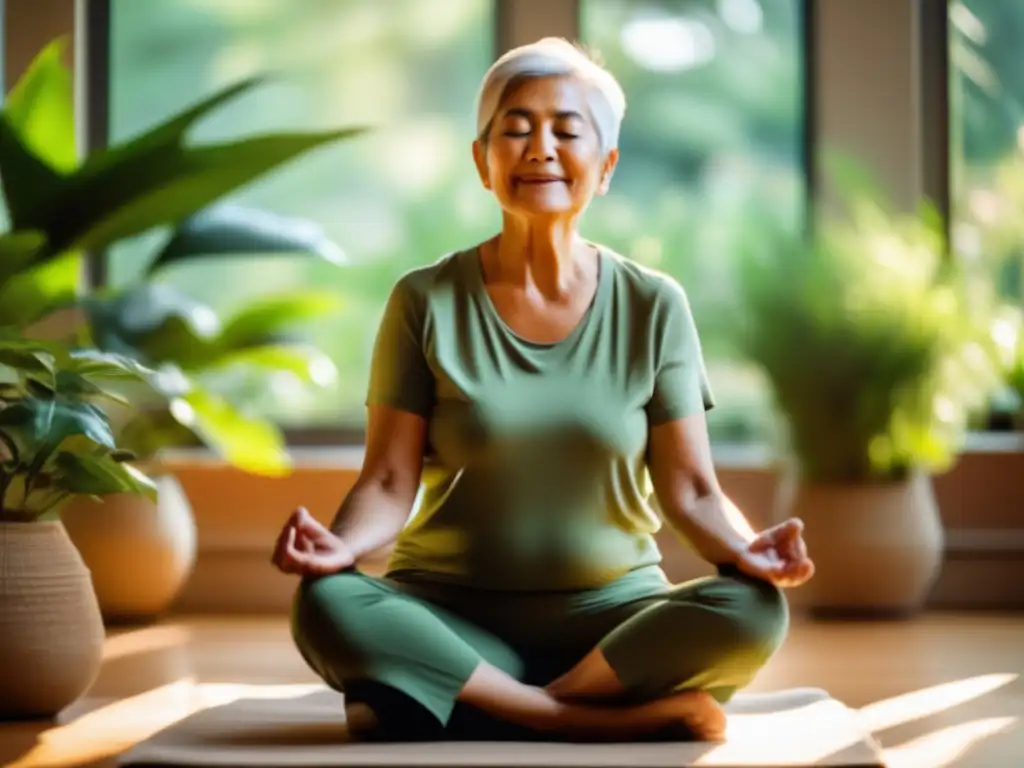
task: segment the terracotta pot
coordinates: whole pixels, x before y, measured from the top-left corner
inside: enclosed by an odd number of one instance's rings
[[[922,609],[940,573],[944,554],[944,532],[930,477],[918,474],[899,482],[855,485],[803,484],[790,474],[780,484],[776,510],[777,521],[794,515],[805,522],[805,539],[816,566],[816,574],[807,584],[788,592],[792,606],[816,614],[912,615]]]
[[[35,523],[0,523],[0,719],[52,717],[82,696],[95,680],[100,669],[105,632],[101,614],[88,570],[60,522],[39,522]]]
[[[93,582],[103,615],[107,622],[138,622],[151,619],[168,609],[180,592],[191,573],[196,557],[196,528],[190,503],[174,475],[163,474],[152,477],[158,489],[158,500],[155,504],[144,496],[127,494],[109,495],[99,501],[86,497],[75,499],[62,508],[61,516],[71,538],[92,573]]]

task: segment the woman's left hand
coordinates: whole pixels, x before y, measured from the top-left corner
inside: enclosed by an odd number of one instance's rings
[[[790,588],[799,586],[807,581],[813,576],[815,569],[813,562],[808,556],[806,545],[802,537],[803,527],[802,521],[796,518],[792,518],[757,535],[741,553],[737,566],[744,573],[769,582],[780,588]]]

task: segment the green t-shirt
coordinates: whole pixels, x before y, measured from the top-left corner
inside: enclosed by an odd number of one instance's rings
[[[568,337],[554,344],[531,343],[512,332],[499,316],[485,288],[478,249],[473,247],[404,274],[391,292],[375,342],[367,403],[383,404],[424,416],[430,423],[420,499],[390,558],[389,574],[501,590],[568,590],[598,587],[632,570],[661,562],[653,536],[662,523],[654,508],[645,457],[649,426],[712,408],[713,402],[696,329],[684,290],[673,279],[601,248],[597,290],[583,319]]]

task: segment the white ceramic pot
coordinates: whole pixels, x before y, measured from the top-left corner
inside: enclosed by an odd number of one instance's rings
[[[136,622],[150,620],[169,608],[184,586],[192,571],[196,557],[197,537],[191,506],[177,479],[171,473],[151,476],[159,491],[156,504],[142,495],[124,494],[109,495],[98,501],[85,497],[71,501],[62,509],[61,516],[71,538],[92,573],[92,579],[104,618],[109,622]]]
[[[776,510],[777,521],[794,515],[805,522],[805,537],[817,574],[806,584],[789,592],[792,607],[816,614],[910,615],[922,610],[941,571],[944,553],[944,532],[931,481],[927,475],[915,474],[905,480],[888,483],[839,485],[801,483],[791,475],[781,482]]]
[[[101,614],[88,569],[61,522],[30,522],[26,523],[0,523],[0,720],[52,717],[82,696],[96,679],[100,669],[105,632]]]

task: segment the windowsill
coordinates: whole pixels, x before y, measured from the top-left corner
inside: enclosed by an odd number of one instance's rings
[[[340,445],[336,446],[292,446],[289,451],[296,467],[311,469],[329,469],[358,470],[363,462],[364,450],[362,445]],[[757,444],[714,444],[713,451],[715,462],[718,466],[732,470],[765,470],[775,465],[770,446]],[[1024,433],[1010,432],[978,432],[967,435],[963,454],[991,454],[1024,453]],[[170,450],[165,457],[169,464],[183,463],[195,466],[223,464],[223,461],[204,448]]]

